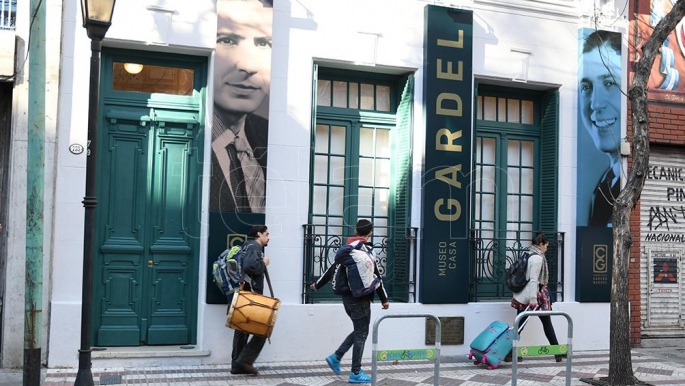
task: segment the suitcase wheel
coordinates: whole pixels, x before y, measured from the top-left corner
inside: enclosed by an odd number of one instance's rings
[[[477,360],[475,362],[474,360],[474,365],[479,365],[481,362]]]

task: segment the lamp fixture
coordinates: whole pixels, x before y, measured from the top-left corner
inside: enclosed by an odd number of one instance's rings
[[[81,0],[81,5],[83,21],[83,25],[86,29],[89,38],[93,40],[102,40],[111,24],[111,21],[114,8],[115,0]]]
[[[140,73],[144,68],[145,67],[141,64],[137,63],[124,63],[123,66],[126,72],[132,75],[135,75]]]

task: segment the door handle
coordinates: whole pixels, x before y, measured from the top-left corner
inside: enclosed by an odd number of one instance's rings
[[[148,260],[148,267],[153,267],[154,264],[153,260]]]

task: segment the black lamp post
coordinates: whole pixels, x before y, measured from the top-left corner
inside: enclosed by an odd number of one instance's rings
[[[83,204],[85,209],[84,224],[83,270],[81,331],[81,343],[79,351],[79,367],[74,385],[94,386],[91,368],[91,313],[92,307],[93,253],[95,217],[95,209],[97,205],[97,199],[95,195],[96,166],[96,152],[100,75],[100,56],[102,45],[102,41],[111,23],[115,0],[81,0],[81,6],[84,26],[91,41],[90,75],[87,150],[86,177],[86,186]]]

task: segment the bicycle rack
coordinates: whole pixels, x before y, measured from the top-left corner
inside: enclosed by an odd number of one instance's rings
[[[435,345],[434,376],[434,386],[438,386],[439,384],[440,347],[441,343],[441,323],[438,317],[430,314],[391,314],[387,315],[383,315],[374,321],[372,344],[372,379],[371,386],[376,386],[377,376],[377,370],[378,352],[377,348],[378,340],[378,327],[381,321],[387,318],[430,318],[434,320],[436,325]]]
[[[518,329],[519,323],[521,319],[527,316],[547,316],[560,315],[566,317],[568,324],[568,336],[566,366],[566,386],[571,386],[572,352],[573,330],[573,323],[571,317],[565,312],[551,310],[553,311],[526,311],[516,316],[513,328],[514,335],[512,343],[512,381],[511,386],[517,386],[517,364],[518,360],[520,335]]]

